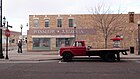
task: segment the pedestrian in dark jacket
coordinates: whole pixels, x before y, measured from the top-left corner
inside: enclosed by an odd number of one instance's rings
[[[22,53],[22,45],[21,41],[19,41],[18,46],[18,53]]]

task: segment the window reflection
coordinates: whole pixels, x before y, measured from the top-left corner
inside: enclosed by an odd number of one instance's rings
[[[38,20],[39,19],[34,19],[34,27],[38,27],[38,22],[39,24]]]
[[[71,45],[74,39],[72,38],[56,38],[56,47],[69,46]]]
[[[33,38],[33,47],[50,47],[50,38]]]

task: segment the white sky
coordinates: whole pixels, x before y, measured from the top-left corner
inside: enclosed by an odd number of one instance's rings
[[[123,12],[125,13],[132,12],[132,11],[136,13],[140,13],[140,0],[3,0],[2,4],[3,6],[3,16],[5,16],[7,21],[10,23],[8,24],[14,27],[10,30],[17,31],[21,32],[20,31],[20,25],[23,24],[23,34],[26,34],[26,32],[28,29],[28,27],[26,25],[28,22],[29,15],[35,15],[40,14],[38,15],[44,14],[42,15],[53,14],[85,14],[85,13],[88,14],[90,13],[89,10],[97,5],[102,4],[100,3],[107,5],[107,6],[111,6],[111,9],[116,10],[120,7]]]

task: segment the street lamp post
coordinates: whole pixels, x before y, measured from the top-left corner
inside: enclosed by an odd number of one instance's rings
[[[4,59],[9,59],[8,54],[8,37],[6,37],[6,58]],[[8,22],[7,20],[7,25],[6,30],[8,30]]]
[[[137,22],[138,26],[138,55],[140,55],[140,20]]]
[[[21,29],[21,54],[22,52],[22,30],[23,26],[22,23],[20,27]]]
[[[74,41],[76,41],[76,24],[74,24]]]
[[[8,59],[8,41],[7,43],[8,38],[7,36],[6,41],[6,58],[4,59]],[[6,22],[6,18],[4,16],[3,21],[3,26],[5,27]],[[6,29],[7,29],[7,28],[6,27]]]

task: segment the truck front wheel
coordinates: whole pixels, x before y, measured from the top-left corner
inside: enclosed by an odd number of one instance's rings
[[[70,62],[72,59],[72,54],[70,53],[65,53],[64,52],[63,57],[64,62]]]

